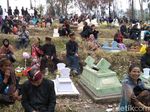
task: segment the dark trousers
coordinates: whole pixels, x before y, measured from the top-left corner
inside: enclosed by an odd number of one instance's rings
[[[55,58],[52,60],[45,57],[43,57],[41,61],[40,69],[41,71],[45,71],[45,68],[48,68],[49,72],[54,73],[54,72],[57,68],[57,64],[61,61],[59,59]]]
[[[80,69],[79,64],[79,58],[76,56],[66,56],[67,60],[67,64],[72,70],[76,70],[79,74],[80,72],[79,67]]]
[[[29,44],[29,39],[27,38],[19,38],[16,43],[17,50],[18,49],[23,48],[27,48]]]

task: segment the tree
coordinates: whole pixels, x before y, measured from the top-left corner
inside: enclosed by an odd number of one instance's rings
[[[39,10],[41,16],[43,14],[44,10],[44,6],[41,5],[43,4],[39,5],[37,9]]]
[[[73,0],[58,0],[58,2],[59,2],[61,6],[61,10],[62,14],[63,15],[67,14],[67,7],[70,1],[71,2]]]
[[[140,8],[141,16],[141,20],[143,20],[144,16],[143,4],[143,0],[139,0]]]
[[[107,5],[109,10],[109,17],[113,16],[111,14],[111,7],[114,0],[99,0],[101,1],[100,4],[103,5]]]
[[[141,20],[145,19],[143,18],[144,16],[143,4],[144,2],[148,4],[149,0],[139,0],[140,8],[141,16]]]
[[[148,4],[149,14],[149,18],[150,16],[150,1]]]
[[[80,9],[82,13],[86,13],[84,12],[88,13],[92,10],[94,9],[92,8],[96,8],[99,4],[100,0],[78,0],[76,1],[79,5]]]
[[[30,9],[33,9],[32,0],[30,0]]]
[[[49,8],[52,8],[52,9],[48,9],[52,11],[55,11],[53,13],[55,13],[59,11],[56,11],[58,9],[61,12],[62,15],[64,15],[67,14],[67,6],[68,6],[69,2],[72,2],[72,0],[46,0],[46,1],[50,5]],[[60,9],[58,8],[59,5]],[[56,7],[57,7],[57,8]],[[56,9],[55,8],[56,8]],[[60,10],[61,9],[61,10]]]
[[[49,5],[47,9],[47,11],[48,15],[55,16],[55,11],[54,6],[55,8],[55,2],[57,1],[53,0],[46,0],[46,3],[50,4]]]
[[[9,0],[7,0],[7,11],[9,8]]]
[[[134,0],[129,0],[129,11],[128,9],[127,13],[130,18],[130,19],[134,20],[135,18],[135,13],[134,4]]]

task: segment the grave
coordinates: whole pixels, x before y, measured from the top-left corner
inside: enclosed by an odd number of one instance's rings
[[[108,61],[103,58],[95,65],[94,62],[96,61],[90,56],[88,56],[85,61],[86,65],[87,66],[84,66],[82,74],[80,78],[81,78],[79,82],[79,83],[84,90],[90,95],[95,102],[106,102],[119,101],[119,100],[121,96],[121,91],[122,87],[117,77],[115,72],[109,69],[110,65],[111,65]]]
[[[145,35],[146,30],[145,30],[141,31],[140,37],[142,41],[143,40]]]
[[[83,22],[80,22],[78,25],[78,30],[80,30],[78,31],[83,30],[84,25]]]
[[[110,46],[108,42],[105,42],[102,47],[103,50],[109,52],[120,52],[121,50],[119,47],[118,43],[116,41],[112,41],[111,46]]]
[[[73,83],[73,82],[70,78],[70,68],[65,67],[65,64],[61,63],[59,63],[58,65],[57,63],[58,70],[60,74],[61,75],[57,75],[56,79],[54,81],[55,87],[55,91],[57,96],[78,96],[79,94],[79,93],[74,84]]]
[[[87,22],[88,25],[92,24],[91,23],[90,19],[86,19],[85,22]]]
[[[114,19],[112,23],[113,26],[115,26],[119,27],[119,24],[118,19]]]
[[[57,28],[53,30],[53,37],[59,37],[58,28]]]
[[[94,26],[98,27],[97,19],[92,19],[91,21],[91,25],[96,25]]]
[[[145,87],[150,88],[150,68],[145,68],[144,67],[143,72],[141,76],[141,78],[145,85]]]

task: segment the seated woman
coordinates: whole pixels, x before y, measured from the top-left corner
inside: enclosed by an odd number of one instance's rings
[[[15,62],[15,58],[14,53],[15,51],[12,45],[11,46],[8,39],[4,39],[2,42],[3,44],[0,49],[0,58],[7,57],[12,61],[10,62]]]
[[[40,58],[41,55],[43,55],[43,51],[41,50],[40,39],[41,38],[37,37],[34,42],[32,46],[31,47],[31,54],[32,58]]]
[[[21,99],[21,95],[19,95],[19,89],[18,91],[19,85],[16,83],[18,83],[17,78],[15,76],[14,70],[13,70],[11,61],[9,59],[5,58],[1,58],[0,61],[0,104],[11,104],[15,102],[16,100],[20,100]]]
[[[131,28],[130,32],[130,36],[129,34],[130,39],[139,40],[140,36],[140,32],[141,32],[139,28],[138,30],[138,24],[136,24]]]
[[[123,43],[123,36],[120,31],[119,29],[116,34],[114,36],[114,41],[116,41],[118,43]]]
[[[146,86],[145,88],[143,81],[140,81],[142,80],[138,77],[140,77],[140,73],[141,73],[140,67],[139,67],[136,65],[131,65],[129,68],[128,73],[124,78],[124,80],[122,82],[122,96],[119,109],[119,112],[141,112],[145,111],[143,112],[149,112],[146,110],[150,110],[150,107],[149,107],[145,105],[144,104],[144,103],[140,101],[138,97],[137,97],[134,89],[137,85],[138,86],[144,90],[146,90]],[[144,94],[143,92],[144,96],[148,95],[147,93],[148,91],[144,92]],[[136,110],[134,110],[135,108],[136,106]]]
[[[87,42],[89,50],[95,51],[96,50],[100,47],[96,41],[94,35],[92,33],[87,40]]]
[[[68,22],[69,21],[65,21],[63,25],[60,27],[58,32],[60,36],[68,36],[71,32],[70,26]]]
[[[97,40],[99,31],[97,31],[95,25],[93,25],[95,24],[91,25],[91,32],[90,30],[91,34],[93,34],[95,39]]]
[[[41,50],[40,39],[41,38],[36,38],[36,39],[32,46],[31,47],[31,55],[33,60],[31,66],[39,67],[40,65],[40,60],[41,62],[40,58],[43,54],[43,51]]]
[[[59,29],[58,32],[60,36],[66,36],[68,34],[66,30],[66,26],[62,25]]]
[[[85,23],[84,21],[84,26],[82,32],[80,33],[81,37],[87,39],[91,33],[91,28],[86,21]]]

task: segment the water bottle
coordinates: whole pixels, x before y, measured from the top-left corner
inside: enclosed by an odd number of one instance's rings
[[[4,91],[5,94],[9,93],[8,92],[9,86],[7,86]]]

